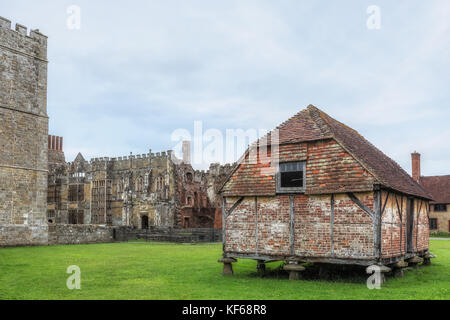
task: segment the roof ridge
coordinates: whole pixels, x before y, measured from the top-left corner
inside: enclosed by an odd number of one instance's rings
[[[443,177],[441,178],[448,177],[450,178],[450,175],[435,175],[431,176],[422,176],[419,178],[438,178]]]

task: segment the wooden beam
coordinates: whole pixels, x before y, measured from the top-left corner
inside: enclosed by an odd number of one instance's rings
[[[374,191],[374,239],[375,251],[375,255],[379,260],[381,256],[381,198],[380,191]]]
[[[386,191],[387,193],[385,201],[383,205],[382,211],[381,212],[381,216],[382,216],[385,210],[389,197],[390,194],[389,191]]]
[[[223,251],[225,254],[225,249],[226,239],[225,235],[226,227],[226,199],[227,198],[223,197],[222,202],[222,237]]]
[[[331,257],[334,258],[334,229],[335,211],[335,198],[333,193],[331,196],[331,206],[330,225],[330,230],[331,248]]]
[[[257,196],[255,196],[255,251],[257,255],[258,253],[258,205]]]
[[[375,217],[375,213],[371,210],[358,199],[352,192],[348,192],[347,194],[350,199],[359,207],[364,211],[370,215],[373,219]],[[376,192],[378,192],[377,190]]]
[[[236,208],[244,199],[244,197],[242,197],[236,201],[230,209],[230,210],[226,212],[226,217],[228,217]]]
[[[290,201],[290,243],[290,252],[293,256],[294,252],[294,242],[295,230],[294,221],[295,217],[294,212],[294,196],[292,195],[289,197]]]

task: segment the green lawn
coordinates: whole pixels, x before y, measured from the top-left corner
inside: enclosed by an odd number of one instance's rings
[[[437,255],[430,266],[406,272],[404,278],[390,278],[381,290],[368,290],[363,278],[356,281],[350,279],[334,281],[310,280],[288,281],[286,276],[274,273],[266,278],[259,278],[256,274],[256,261],[240,260],[234,265],[235,275],[231,277],[221,275],[221,266],[217,261],[221,254],[221,244],[201,244],[191,245],[136,242],[87,245],[6,248],[0,249],[0,299],[450,299],[450,241],[434,239],[431,243],[431,251]],[[81,269],[81,290],[67,290],[66,285],[66,270],[69,265],[78,265]],[[278,264],[269,264],[270,268],[275,269]]]

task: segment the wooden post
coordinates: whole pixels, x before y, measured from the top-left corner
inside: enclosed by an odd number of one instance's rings
[[[380,259],[381,255],[381,209],[380,202],[381,198],[379,190],[375,190],[374,193],[374,239],[375,251],[375,255],[377,259]]]
[[[335,198],[333,193],[331,196],[331,208],[330,223],[330,227],[331,251],[331,256],[334,257],[334,229],[335,211]]]
[[[226,239],[225,235],[226,229],[226,200],[225,195],[222,200],[222,238],[223,250],[223,254],[225,254],[225,249]]]
[[[290,254],[293,255],[295,254],[294,247],[294,237],[295,233],[294,218],[295,218],[294,213],[294,197],[292,194],[289,199],[290,199],[290,242]]]
[[[258,254],[258,205],[257,198],[255,195],[255,252],[257,256]]]

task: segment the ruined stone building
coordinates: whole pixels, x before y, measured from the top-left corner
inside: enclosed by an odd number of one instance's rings
[[[217,188],[231,169],[231,165],[221,166],[214,163],[207,172],[194,170],[190,164],[189,143],[184,144],[183,162],[176,158],[172,151],[127,156],[115,158],[96,158],[87,162],[80,153],[73,162],[66,163],[62,147],[62,137],[49,136],[48,165],[49,164],[47,210],[47,219],[50,223],[65,224],[102,224],[116,226],[130,226],[142,229],[147,229],[152,226],[182,228],[213,228],[216,215],[221,211],[221,200],[216,196]]]
[[[450,175],[436,176],[421,176],[421,155],[415,151],[411,156],[412,158],[412,177],[431,195],[433,199],[430,203],[429,214],[429,222],[430,232],[439,232],[450,233]]]
[[[227,179],[221,190],[224,200],[224,260],[226,268],[237,258],[246,258],[261,261],[286,260],[293,271],[301,270],[300,262],[365,265],[369,266],[373,264],[390,265],[404,260],[427,256],[429,245],[428,206],[431,196],[395,162],[365,139],[356,131],[332,118],[314,106],[310,106],[282,124],[278,128],[250,147]],[[273,146],[271,142],[272,136],[279,136],[278,141]],[[261,153],[261,149],[268,149]]]
[[[0,153],[0,246],[9,245],[47,244],[48,232],[46,214],[47,176],[47,140],[48,128],[47,105],[47,37],[43,35],[37,30],[32,30],[28,33],[27,28],[17,23],[13,31],[10,21],[0,17]]]

